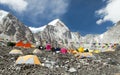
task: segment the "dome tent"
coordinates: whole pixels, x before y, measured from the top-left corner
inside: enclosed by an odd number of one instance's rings
[[[32,47],[32,44],[29,42],[25,43],[21,40],[18,42],[17,42],[15,46],[17,47],[30,48]]]
[[[33,65],[31,64],[36,65],[34,64],[39,65],[41,64],[37,56],[35,55],[24,55],[26,56],[22,56],[18,57],[18,58],[15,63],[18,64],[30,64]]]
[[[49,44],[46,45],[46,50],[49,51],[51,50],[51,45]]]
[[[69,49],[68,52],[71,54],[77,54],[78,52],[78,51],[73,49]]]
[[[95,56],[91,53],[87,52],[83,53],[79,53],[75,54],[75,57],[82,58],[90,58]]]
[[[36,48],[33,52],[33,54],[41,54],[43,52],[41,50],[37,49]]]
[[[31,48],[31,46],[32,46],[30,42],[26,42],[28,43],[24,44],[24,48]]]
[[[65,48],[61,48],[60,52],[63,54],[66,54],[67,53],[67,49]]]
[[[10,51],[9,54],[23,54],[21,50],[14,49]]]
[[[84,53],[82,52],[84,52],[84,48],[83,47],[79,47],[81,48],[78,48],[78,52]]]
[[[22,40],[19,40],[21,41],[17,42],[15,46],[18,47],[24,47],[24,44]]]

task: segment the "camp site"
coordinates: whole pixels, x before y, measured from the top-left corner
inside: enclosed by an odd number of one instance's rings
[[[62,47],[60,46],[56,47],[49,43],[46,43],[46,45],[40,45],[34,44],[30,42],[25,42],[21,40],[13,43],[15,43],[14,47],[9,45],[11,44],[1,45],[0,48],[1,46],[0,51],[0,73],[7,74],[12,74],[16,75],[20,74],[22,75],[27,74],[34,75],[45,75],[49,74],[56,75],[76,75],[83,74],[87,75],[87,73],[90,73],[90,75],[100,74],[113,75],[118,73],[118,75],[119,75],[119,71],[118,66],[120,61],[119,59],[120,45],[118,44],[108,44],[106,45],[105,43],[100,45],[96,44],[93,43],[91,47],[91,48],[84,44],[84,47],[82,44],[80,47],[73,49],[75,48]],[[95,47],[95,48],[92,47],[96,46]],[[102,50],[103,49],[105,50]]]
[[[0,0],[0,75],[120,75],[120,0]]]

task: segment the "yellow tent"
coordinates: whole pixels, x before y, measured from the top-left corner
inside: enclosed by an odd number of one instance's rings
[[[43,52],[41,50],[37,49],[36,48],[33,52],[33,54],[41,54]]]
[[[116,50],[112,49],[108,49],[104,51],[102,52],[114,52]]]
[[[92,51],[94,50],[89,50],[90,53],[94,52]]]
[[[31,45],[32,49],[33,48],[37,47],[35,45]]]
[[[73,53],[71,54],[75,54],[79,53],[75,50],[71,52]]]
[[[9,54],[23,54],[21,50],[14,49],[10,51]]]
[[[93,53],[100,53],[100,50],[93,50]]]
[[[79,47],[81,48],[78,48],[78,52],[84,53],[82,52],[84,52],[84,48],[83,47]]]
[[[75,55],[75,56],[79,58],[88,57],[93,57],[95,56],[91,53],[87,52],[83,53],[79,53]]]
[[[22,56],[18,57],[17,61],[16,59],[16,64],[35,64],[40,65],[41,64],[37,56],[35,55],[25,55],[27,56]]]

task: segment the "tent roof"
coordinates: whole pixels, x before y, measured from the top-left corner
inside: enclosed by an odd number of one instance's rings
[[[31,47],[31,43],[30,42],[26,42],[28,43],[24,44],[25,49],[26,48],[30,48]]]
[[[17,61],[16,59],[16,64],[35,64],[40,65],[41,64],[37,56],[35,55],[27,55],[23,56],[18,57]]]
[[[18,41],[20,42],[17,42],[15,46],[21,47],[25,46],[24,45],[23,41]]]
[[[10,51],[9,54],[22,54],[24,53],[20,50],[14,49]]]
[[[41,54],[43,52],[41,50],[37,49],[36,49],[32,52],[35,54]]]

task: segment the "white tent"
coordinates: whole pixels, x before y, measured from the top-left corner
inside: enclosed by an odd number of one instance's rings
[[[33,52],[33,54],[41,54],[43,52],[41,50],[37,49],[36,48]]]
[[[9,54],[22,54],[24,53],[20,50],[14,49],[10,51]]]

